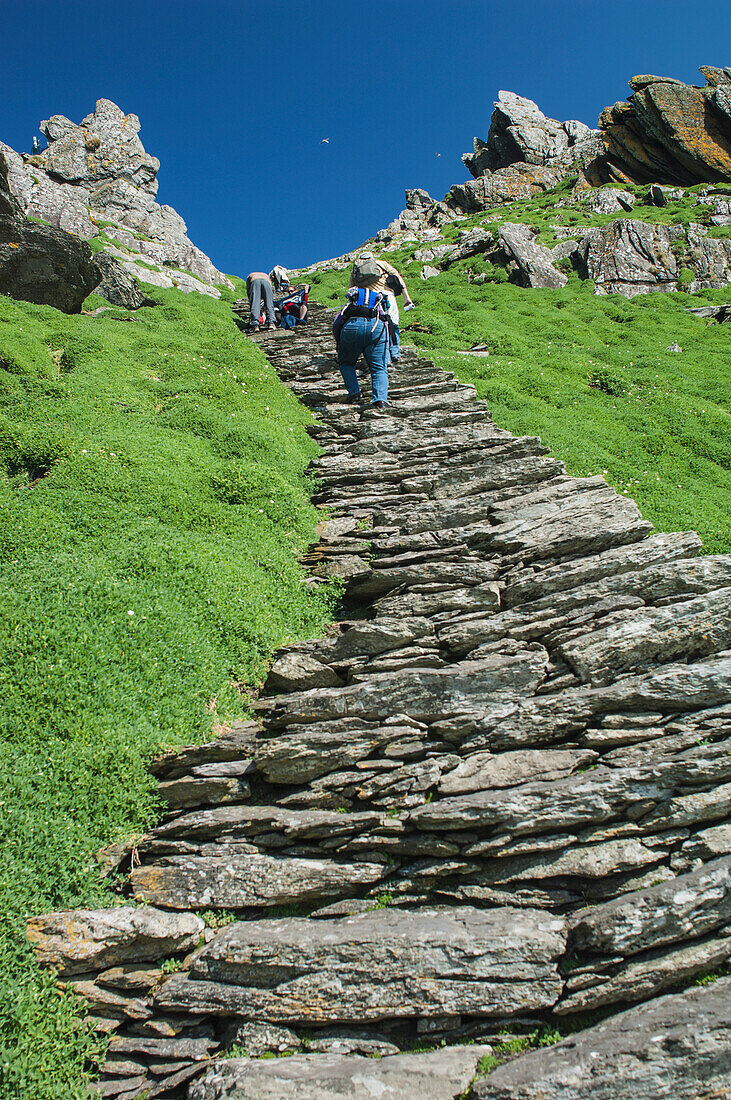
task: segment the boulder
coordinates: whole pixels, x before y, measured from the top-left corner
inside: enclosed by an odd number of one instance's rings
[[[455,212],[469,214],[520,200],[529,199],[534,195],[555,188],[560,183],[564,172],[548,167],[520,162],[491,173],[487,172],[475,179],[459,185],[453,185],[445,198],[446,205]]]
[[[295,1055],[286,1059],[270,1061],[235,1059],[217,1061],[189,1090],[189,1100],[272,1100],[276,1095],[276,1100],[336,1100],[340,1097],[350,1100],[409,1100],[418,1095],[434,1100],[451,1100],[463,1094],[474,1077],[481,1057],[490,1051],[489,1047],[473,1045],[446,1048],[415,1054],[398,1054],[376,1059],[356,1055],[320,1054]]]
[[[215,285],[230,282],[188,238],[185,222],[172,207],[156,203],[158,159],[147,154],[138,136],[140,124],[136,115],[126,115],[111,100],[98,100],[95,110],[77,126],[62,116],[54,116],[40,125],[49,142],[47,150],[32,158],[22,157],[5,146],[0,146],[10,164],[10,188],[27,216],[37,218],[86,240],[105,234],[116,239],[130,259],[140,252],[147,263],[181,269],[170,278],[133,266],[130,273],[153,283],[219,295]]]
[[[96,256],[96,263],[103,277],[101,282],[94,291],[113,305],[128,309],[135,310],[143,306],[154,306],[156,302],[143,293],[138,283],[128,271],[112,256],[105,252],[99,252]]]
[[[88,244],[59,229],[27,220],[20,212],[18,203],[9,191],[7,161],[0,150],[0,293],[37,304],[50,305],[67,313],[79,313],[84,300],[100,282],[101,273]]]
[[[618,219],[605,226],[589,230],[580,243],[578,250],[579,261],[585,277],[595,280],[597,294],[619,293],[627,297],[654,291],[676,290],[679,271],[677,260],[672,250],[673,242],[684,236],[682,227],[670,227],[655,225],[632,219]]]
[[[122,963],[163,959],[173,954],[185,952],[196,946],[204,930],[203,921],[192,913],[173,914],[153,908],[120,907],[115,909],[62,911],[29,918],[27,925],[27,934],[41,964],[58,970],[62,977],[113,966]]]
[[[568,281],[567,276],[553,267],[553,257],[550,250],[537,242],[535,231],[525,225],[508,223],[500,227],[499,234],[501,243],[506,254],[517,266],[520,284],[527,287],[556,289],[564,287]]]

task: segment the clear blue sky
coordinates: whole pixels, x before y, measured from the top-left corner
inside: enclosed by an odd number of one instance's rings
[[[146,149],[161,159],[159,200],[175,207],[187,221],[191,238],[224,270],[240,274],[280,262],[293,267],[347,251],[388,223],[403,206],[404,187],[420,186],[440,199],[452,183],[468,178],[459,154],[471,149],[473,135],[486,136],[494,99],[500,87],[532,98],[551,117],[580,119],[594,126],[602,107],[626,96],[629,76],[651,72],[699,83],[698,64],[731,65],[731,2],[707,0],[696,8],[685,0],[616,0],[612,5],[570,0],[390,0],[304,0],[276,3],[223,0],[94,0],[17,0],[2,5],[4,94],[0,103],[0,137],[16,149],[28,149],[39,120],[57,112],[79,122],[102,96],[139,115]]]

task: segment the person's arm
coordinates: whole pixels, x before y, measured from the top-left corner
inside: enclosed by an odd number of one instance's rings
[[[379,264],[388,274],[393,275],[397,278],[400,284],[404,300],[404,305],[414,305],[408,291],[405,281],[399,271],[394,267],[382,259],[379,259]]]

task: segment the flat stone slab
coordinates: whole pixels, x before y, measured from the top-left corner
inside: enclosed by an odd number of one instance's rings
[[[176,909],[266,907],[340,897],[352,890],[369,886],[381,879],[386,870],[382,864],[362,862],[340,863],[327,859],[311,859],[260,854],[229,855],[222,852],[221,856],[169,856],[156,863],[136,868],[129,876],[134,895],[139,900]]]
[[[109,909],[56,912],[30,918],[27,923],[27,934],[41,965],[56,968],[62,977],[106,968],[128,961],[139,962],[159,959],[189,950],[197,945],[205,927],[203,921],[192,913],[172,914],[153,908],[119,907]]]
[[[706,864],[696,871],[643,891],[631,893],[602,905],[580,911],[572,920],[571,945],[576,949],[594,953],[632,955],[648,948],[700,936],[726,923],[731,917],[731,856]]]
[[[721,979],[711,985],[664,997],[622,1013],[590,1029],[578,1033],[552,1047],[531,1052],[496,1070],[474,1084],[473,1100],[659,1100],[666,1097],[675,1100],[726,1100],[731,1094],[731,979]]]
[[[502,908],[480,910],[466,906],[412,911],[381,909],[337,920],[292,919],[244,922],[226,927],[195,956],[189,974],[172,974],[156,995],[156,1003],[163,1009],[219,1014],[235,1013],[270,1022],[327,1023],[468,1014],[499,1017],[552,1006],[559,998],[563,983],[557,967],[565,945],[565,921],[537,910]]]
[[[424,1053],[393,1055],[378,1059],[354,1055],[310,1054],[270,1060],[233,1059],[217,1062],[207,1070],[203,1077],[189,1087],[189,1100],[325,1100],[412,1100],[418,1096],[434,1100],[454,1100],[470,1085],[481,1057],[490,1051],[490,1047],[471,1045],[445,1048]]]
[[[444,670],[416,669],[373,675],[366,681],[341,688],[312,690],[291,696],[279,696],[267,702],[271,709],[270,724],[274,726],[318,722],[353,717],[378,720],[400,712],[426,721],[459,713],[484,713],[492,700],[508,697],[530,696],[543,678],[548,656],[545,650],[537,646],[514,657],[498,654],[479,660],[457,663]],[[261,749],[256,756],[257,765],[264,770]]]

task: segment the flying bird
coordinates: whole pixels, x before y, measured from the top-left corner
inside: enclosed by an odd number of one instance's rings
[[[435,153],[435,156],[440,157],[441,157],[441,153]]]
[[[321,140],[320,144],[326,144],[330,142],[330,140],[329,138],[325,138]]]

